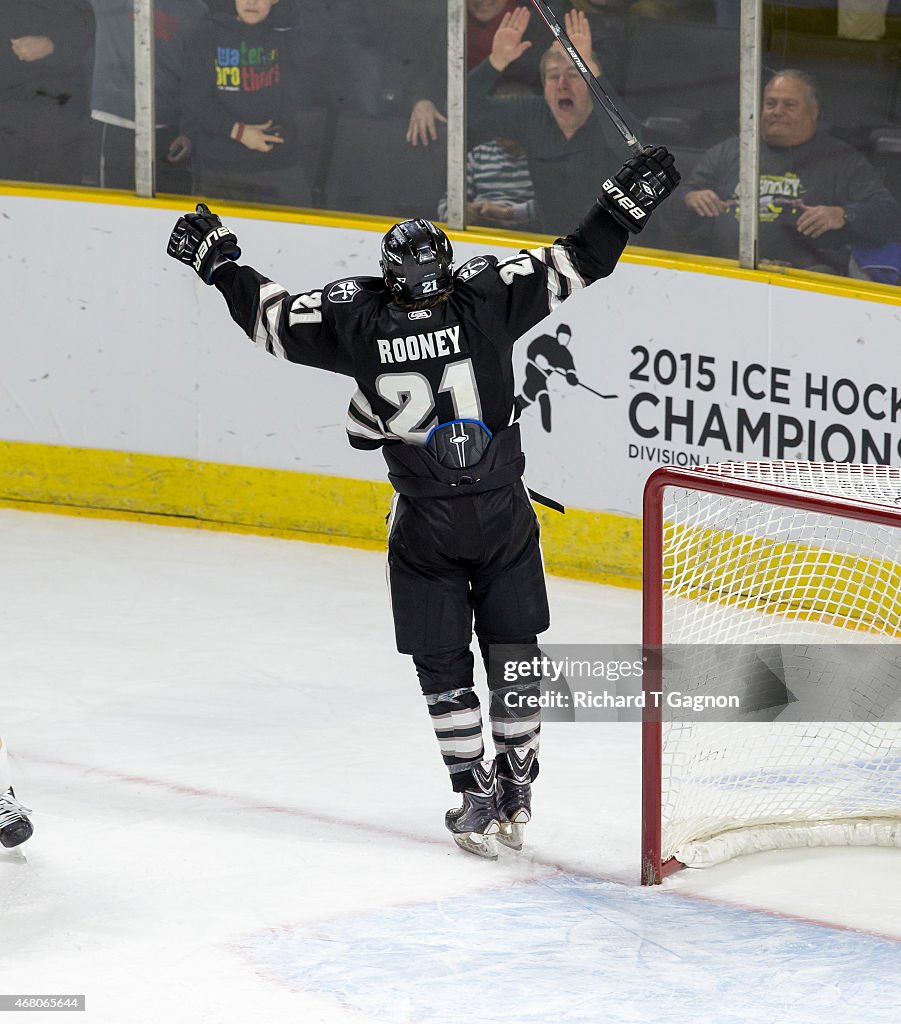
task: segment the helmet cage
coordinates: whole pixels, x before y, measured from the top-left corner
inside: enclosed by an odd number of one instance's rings
[[[438,297],[450,291],[453,280],[452,272],[453,250],[446,234],[424,218],[397,223],[382,239],[380,265],[384,279],[394,298],[407,303],[414,303]]]

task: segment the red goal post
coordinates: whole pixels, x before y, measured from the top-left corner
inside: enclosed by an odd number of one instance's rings
[[[662,467],[647,479],[643,507],[643,642],[651,649],[674,643],[810,642],[893,642],[901,638],[901,470],[890,467],[781,461],[714,464],[691,469]],[[655,884],[690,860],[684,849],[701,865],[752,851],[804,845],[876,844],[901,846],[901,729],[896,722],[865,723],[831,732],[826,723],[698,725],[669,725],[649,695],[663,687],[658,659],[649,658],[644,685],[641,883]],[[859,766],[862,750],[879,759],[867,767],[880,789],[860,795],[860,805],[849,806],[851,786],[817,786],[818,771],[833,778],[844,763]],[[752,797],[755,763],[777,764],[791,797],[773,799],[772,785]],[[719,797],[713,764],[721,779],[743,777],[742,790]]]

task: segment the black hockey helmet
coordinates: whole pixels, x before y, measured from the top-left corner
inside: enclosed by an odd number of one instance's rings
[[[444,232],[426,219],[414,219],[395,224],[382,239],[380,266],[386,283],[394,298],[406,303],[416,303],[443,295],[449,291],[453,282],[452,272],[453,252],[451,244]]]

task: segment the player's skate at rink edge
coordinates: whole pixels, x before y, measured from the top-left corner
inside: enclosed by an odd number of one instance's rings
[[[549,614],[536,517],[522,479],[525,462],[516,418],[512,353],[514,343],[576,291],[612,273],[628,239],[680,182],[672,157],[664,147],[646,147],[603,183],[600,195],[574,231],[552,244],[499,260],[494,255],[476,256],[454,272],[452,246],[443,231],[421,218],[396,224],[381,240],[381,277],[354,277],[293,294],[237,260],[242,256],[236,236],[203,204],[177,220],[167,250],[221,292],[234,319],[254,343],[274,356],[351,377],[356,385],[345,423],[350,444],[361,449],[381,448],[394,490],[388,537],[389,583],[397,649],[411,655],[453,790],[461,797],[461,807],[447,812],[445,824],[460,847],[485,858],[497,858],[496,837],[515,850],[521,848],[523,827],[531,817],[531,787],[538,774],[539,714],[522,700],[538,692],[539,678],[524,678],[511,685],[489,671],[490,723],[496,756],[485,758],[480,704],[473,685],[474,660],[470,648],[473,623],[487,671],[490,644],[517,645],[517,661],[529,661],[537,651],[537,635],[549,627]]]
[[[9,849],[17,847],[28,840],[33,833],[33,827],[29,817],[30,811],[16,799],[9,768],[6,745],[0,737],[0,847]]]

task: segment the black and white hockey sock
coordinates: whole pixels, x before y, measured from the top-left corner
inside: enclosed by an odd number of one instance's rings
[[[455,792],[461,792],[472,787],[471,769],[484,759],[481,710],[478,697],[471,686],[433,695],[426,695],[426,702],[444,762],[450,774],[452,786]]]
[[[461,792],[473,787],[472,768],[484,758],[480,701],[473,687],[473,655],[467,646],[458,649],[416,654],[413,659],[435,732],[454,792]]]
[[[537,753],[540,738],[541,714],[538,702],[541,690],[541,675],[535,660],[542,654],[534,639],[510,644],[497,645],[495,650],[502,653],[504,662],[512,661],[523,668],[511,679],[506,676],[504,664],[491,654],[490,645],[479,641],[487,671],[490,691],[489,716],[494,747],[498,755],[520,748],[532,749]]]

